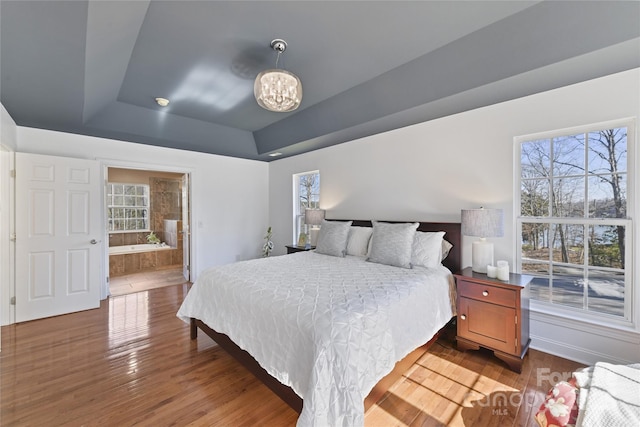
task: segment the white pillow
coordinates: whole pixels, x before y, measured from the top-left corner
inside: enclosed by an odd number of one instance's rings
[[[356,256],[366,256],[368,252],[369,244],[373,231],[372,227],[367,227],[351,226],[349,232],[347,243],[346,254]]]
[[[318,253],[341,257],[345,256],[349,231],[352,221],[345,222],[337,221],[331,221],[323,220],[318,236],[317,243],[315,251]]]
[[[411,264],[414,266],[421,266],[431,268],[438,266],[442,262],[443,246],[443,237],[446,232],[416,232],[412,248]]]
[[[396,224],[373,221],[373,231],[371,239],[371,247],[367,261],[373,262],[406,268],[411,268],[411,260],[412,248],[416,230],[419,224],[417,223],[398,223]]]

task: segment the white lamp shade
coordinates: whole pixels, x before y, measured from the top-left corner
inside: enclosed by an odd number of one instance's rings
[[[493,265],[494,244],[486,241],[486,237],[502,237],[504,233],[503,219],[504,217],[502,209],[466,209],[461,211],[461,231],[463,235],[480,237],[480,239],[472,243],[472,269],[474,272],[487,273],[487,265]]]
[[[325,210],[321,209],[305,209],[305,214],[304,223],[308,225],[321,225],[325,217]]]
[[[485,238],[490,237],[502,237],[504,234],[503,220],[504,216],[502,209],[482,209],[465,209],[461,211],[461,231],[463,235]]]

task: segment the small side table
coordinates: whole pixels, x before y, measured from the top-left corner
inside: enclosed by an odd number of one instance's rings
[[[307,248],[304,246],[290,245],[286,245],[287,250],[287,254],[290,254],[298,252],[302,252],[312,250],[316,249],[315,248],[315,246],[310,246],[312,247]]]
[[[461,350],[476,350],[482,347],[492,350],[495,356],[505,362],[514,371],[521,373],[523,359],[527,352],[530,344],[529,331],[529,300],[527,286],[534,277],[510,272],[509,281],[503,281],[496,278],[489,278],[486,274],[474,272],[468,267],[455,274],[458,295],[457,302],[457,347]]]

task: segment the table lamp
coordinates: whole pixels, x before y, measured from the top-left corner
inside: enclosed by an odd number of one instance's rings
[[[305,213],[304,222],[307,226],[308,240],[307,238],[306,248],[316,245],[319,228],[323,221],[325,217],[325,210],[321,209],[305,209]]]
[[[485,239],[489,237],[500,237],[504,236],[503,221],[504,214],[502,209],[463,209],[461,212],[461,231],[463,235],[470,236],[481,237],[472,243],[472,269],[474,272],[487,273],[487,265],[493,265],[494,244]]]

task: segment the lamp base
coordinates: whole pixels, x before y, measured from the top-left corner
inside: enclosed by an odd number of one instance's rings
[[[316,246],[319,232],[320,229],[316,227],[312,227],[309,231],[309,236],[308,243],[312,246]]]
[[[494,248],[493,243],[487,242],[485,238],[472,242],[472,271],[482,273],[487,273],[487,265],[493,265],[493,258]]]

